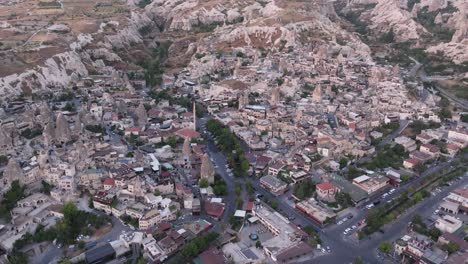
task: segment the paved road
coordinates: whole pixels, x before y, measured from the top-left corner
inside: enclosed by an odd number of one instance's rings
[[[382,263],[382,260],[377,258],[377,247],[381,242],[396,239],[398,235],[405,231],[405,226],[409,222],[410,216],[405,216],[401,217],[392,223],[384,227],[388,231],[384,234],[375,234],[368,239],[357,243],[352,242],[349,238],[343,236],[343,230],[355,224],[363,219],[367,213],[367,209],[355,209],[355,217],[341,226],[333,225],[323,228],[311,219],[295,209],[285,196],[277,197],[261,187],[257,178],[252,178],[251,183],[257,194],[262,194],[266,199],[279,201],[277,210],[285,216],[292,216],[295,218],[292,222],[298,225],[303,226],[311,225],[318,231],[324,246],[330,246],[333,252],[316,258],[317,263],[343,263],[350,262],[357,256],[361,256],[366,263]],[[230,193],[226,198],[226,204],[234,206],[234,197],[231,193],[235,184],[238,179],[231,176],[227,173],[225,165],[225,158],[223,154],[217,151],[212,138],[207,137],[208,151],[218,167],[218,171],[226,182]],[[428,169],[419,177],[412,179],[398,188],[393,194],[389,195],[386,199],[391,199],[396,197],[410,185],[417,185],[427,176],[438,171],[443,168],[447,167],[451,163],[445,162],[432,167]],[[446,194],[452,189],[459,185],[458,184],[433,197],[427,199],[409,211],[420,212],[426,210],[431,205]],[[409,123],[406,119],[400,122],[400,128],[385,138],[383,144],[390,142],[406,128]],[[233,214],[234,209],[227,210],[223,219],[228,219]],[[206,118],[202,123],[206,123]]]
[[[425,71],[424,70],[423,65],[413,58],[409,57],[415,64],[412,68],[409,73],[412,76],[418,77],[421,81],[426,82],[432,83],[435,89],[438,91],[456,106],[463,109],[468,109],[468,102],[465,100],[457,97],[446,90],[436,85],[433,81],[438,79],[426,75]]]
[[[37,256],[29,261],[34,264],[51,263],[55,263],[62,258],[63,254],[64,248],[59,248],[51,243],[45,251],[41,255]],[[103,244],[115,240],[119,238],[123,231],[128,232],[132,230],[127,226],[123,225],[120,220],[113,216],[111,216],[112,224],[113,222],[113,227],[111,231],[107,233],[95,240],[91,240],[88,242],[95,241],[99,244]],[[93,212],[100,215],[104,215],[104,213],[95,211]]]
[[[222,178],[226,184],[227,194],[224,199],[225,205],[225,212],[222,219],[222,223],[228,223],[230,218],[230,217],[234,215],[236,209],[234,203],[235,199],[234,188],[235,190],[236,179],[228,173],[226,159],[223,153],[219,151],[215,145],[214,141],[212,136],[205,135],[207,148],[210,157],[213,161],[214,165],[217,165],[216,171]],[[201,131],[203,130],[208,120],[207,118],[203,118],[198,120],[197,124],[197,128]]]
[[[287,216],[293,216],[296,218],[292,221],[297,225],[304,226],[311,225],[319,232],[324,246],[330,246],[333,252],[338,252],[335,254],[327,255],[331,262],[321,262],[324,263],[344,263],[343,260],[352,260],[355,256],[354,252],[349,250],[350,245],[344,242],[339,236],[325,235],[317,223],[294,208],[284,199],[275,196],[261,187],[257,178],[252,178],[251,183],[257,194],[263,194],[269,201],[274,199],[278,201],[278,211]],[[229,175],[226,170],[226,160],[224,154],[218,151],[215,146],[212,137],[207,137],[208,153],[218,167],[217,171],[227,183],[228,194],[225,198],[226,206],[226,210],[223,218],[223,222],[227,222],[234,213],[234,190],[235,182],[242,179],[235,178]],[[371,263],[375,263],[376,260],[372,253],[364,250],[362,255],[364,259]],[[202,129],[207,120],[203,119],[198,122],[198,123]]]
[[[409,120],[400,120],[399,124],[399,128],[394,131],[390,134],[385,137],[378,145],[378,148],[380,148],[389,143],[395,138],[398,136],[406,129],[410,122]],[[362,164],[369,161],[376,155],[377,151],[373,153],[373,154],[365,156],[357,161],[358,164]]]

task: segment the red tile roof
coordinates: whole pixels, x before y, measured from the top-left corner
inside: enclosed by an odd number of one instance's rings
[[[247,201],[243,203],[243,210],[248,211],[252,211],[253,209],[254,203],[251,201]]]
[[[204,203],[206,213],[211,216],[216,218],[220,218],[223,214],[225,209],[224,204],[218,203],[212,203],[208,201],[206,201],[205,204]]]
[[[114,186],[115,184],[115,180],[111,178],[107,178],[105,179],[103,184],[105,185],[109,185]]]
[[[210,248],[201,253],[198,258],[200,259],[203,264],[224,264],[225,262],[224,256],[221,250],[218,249],[214,247],[210,247]]]
[[[197,138],[201,135],[198,132],[192,129],[184,128],[186,129],[181,129],[176,132],[177,135],[184,138]]]
[[[320,189],[324,191],[329,190],[336,188],[335,186],[327,182],[322,182],[324,183],[320,183],[315,186],[317,187],[315,188]]]
[[[193,113],[191,112],[184,112],[186,113],[182,113],[181,116],[187,118],[192,118],[193,117]]]

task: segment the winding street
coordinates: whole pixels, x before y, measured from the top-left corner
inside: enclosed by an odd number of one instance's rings
[[[427,76],[425,72],[422,64],[415,59],[411,57],[408,57],[416,64],[409,70],[409,75],[415,77],[419,78],[422,82],[427,82],[432,83],[434,88],[441,94],[454,104],[456,106],[463,109],[468,109],[468,103],[466,100],[459,98],[452,94],[448,92],[444,89],[436,85],[437,84],[432,81],[439,80],[440,80],[440,78],[430,77],[432,76]]]
[[[393,222],[384,226],[385,234],[376,233],[361,242],[343,235],[343,230],[356,224],[365,218],[367,212],[365,208],[355,208],[356,213],[353,218],[342,225],[333,225],[323,228],[314,221],[294,208],[292,203],[288,202],[287,195],[275,196],[260,186],[258,178],[250,178],[251,184],[257,194],[261,194],[270,201],[275,199],[278,203],[277,211],[284,215],[294,217],[293,223],[303,227],[308,225],[312,226],[319,234],[322,241],[322,246],[328,246],[332,249],[332,253],[314,257],[314,263],[351,263],[355,257],[359,256],[363,259],[365,263],[393,263],[393,260],[379,258],[377,249],[380,243],[386,241],[393,241],[402,235],[406,230],[406,226],[411,219],[414,212],[423,215],[430,214],[439,201],[452,190],[465,184],[467,180],[465,176],[464,179],[445,189],[441,193],[424,200],[413,207]],[[217,150],[213,137],[206,135],[207,150],[215,165],[217,165],[217,171],[226,182],[228,193],[225,198],[226,210],[223,216],[223,222],[227,223],[235,210],[234,199],[235,201],[234,188],[236,182],[245,181],[245,178],[235,178],[227,172],[226,159],[223,153]],[[443,162],[427,169],[420,177],[414,178],[401,186],[392,194],[387,199],[394,198],[398,196],[401,192],[411,185],[419,184],[424,178],[450,165],[450,162]],[[409,123],[406,119],[400,123],[400,128],[385,138],[385,142],[389,142],[403,131]],[[208,119],[210,119],[205,117],[198,122],[199,128],[203,130]],[[302,262],[303,264],[310,263],[310,261]],[[242,144],[245,149],[246,144]]]

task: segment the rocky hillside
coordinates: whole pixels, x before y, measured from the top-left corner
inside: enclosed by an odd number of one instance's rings
[[[340,4],[339,11],[352,22],[361,27],[365,27],[368,33],[378,36],[385,36],[390,32],[394,33],[395,42],[413,42],[415,47],[420,47],[424,48],[426,52],[434,54],[443,54],[446,58],[451,60],[457,64],[462,64],[468,60],[468,24],[467,22],[468,2],[461,0],[354,0],[349,2],[339,1]]]
[[[62,7],[49,4],[45,6],[39,1],[16,1],[5,7],[0,7],[0,34],[2,40],[0,44],[0,93],[2,97],[11,97],[21,94],[31,95],[41,91],[59,89],[71,86],[80,79],[91,74],[100,74],[112,72],[126,64],[115,51],[142,42],[142,38],[139,29],[153,23],[144,13],[131,11],[125,6],[117,6],[107,5],[106,9],[100,10],[101,4],[89,1],[89,7],[94,6],[93,12],[86,13],[87,8],[86,1],[79,6],[83,15],[76,15],[76,5],[66,2]],[[27,12],[22,6],[33,5],[35,12]],[[7,16],[8,11],[15,9],[16,13]]]
[[[341,28],[336,22],[336,15],[332,5],[327,1],[244,0],[214,1],[190,0],[186,1],[172,0],[157,0],[141,2],[130,1],[123,5],[105,2],[84,1],[79,7],[73,2],[65,1],[62,6],[57,2],[43,2],[35,0],[11,1],[7,6],[0,8],[0,35],[5,39],[0,46],[0,93],[4,98],[21,94],[32,94],[38,91],[58,89],[72,85],[78,80],[91,74],[101,74],[128,67],[138,67],[133,64],[148,56],[148,47],[154,47],[162,40],[172,42],[167,63],[169,67],[183,67],[187,66],[199,69],[199,76],[218,67],[216,59],[207,64],[196,58],[195,54],[211,53],[215,57],[215,51],[233,52],[246,46],[253,47],[258,56],[263,52],[283,52],[306,46],[313,46],[316,52],[322,52],[325,58],[329,52],[339,52],[368,61],[372,60],[369,48],[356,35]]]

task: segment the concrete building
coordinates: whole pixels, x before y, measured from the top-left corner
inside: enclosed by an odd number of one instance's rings
[[[369,194],[369,195],[388,186],[389,179],[386,177],[381,175],[377,176],[370,177],[366,175],[363,175],[353,179],[353,184],[360,188]]]
[[[275,262],[282,262],[310,253],[313,249],[305,243],[301,241],[301,231],[298,229],[285,218],[277,212],[272,211],[260,205],[254,208],[253,214],[273,235],[272,239],[267,240],[262,243],[264,253]],[[295,250],[300,249],[302,250]]]
[[[401,145],[406,149],[404,150],[410,152],[416,150],[417,146],[416,145],[416,141],[412,140],[412,139],[405,136],[398,136],[400,137],[396,137],[394,140],[395,143]]]
[[[318,223],[323,226],[327,224],[327,223],[331,223],[335,221],[336,215],[337,214],[332,211],[326,210],[326,209],[322,207],[312,198],[310,198],[310,199],[296,203],[295,207],[302,212]]]
[[[446,198],[447,201],[450,201],[458,204],[459,206],[459,211],[466,213],[468,212],[468,187],[460,187],[462,188],[458,188],[451,192]]]
[[[454,129],[448,131],[448,139],[451,140],[459,140],[464,142],[468,142],[468,129]]]
[[[324,182],[316,185],[316,188],[317,198],[324,201],[333,202],[335,201],[335,196],[339,191],[339,189],[330,183]]]
[[[448,215],[445,215],[437,219],[435,223],[435,227],[443,232],[453,233],[459,229],[463,226],[463,221],[460,220],[452,216]]]
[[[277,178],[273,176],[268,175],[266,176],[265,176],[260,179],[260,183],[263,187],[267,189],[272,193],[276,195],[280,195],[284,193],[286,190],[288,185],[284,182]]]

